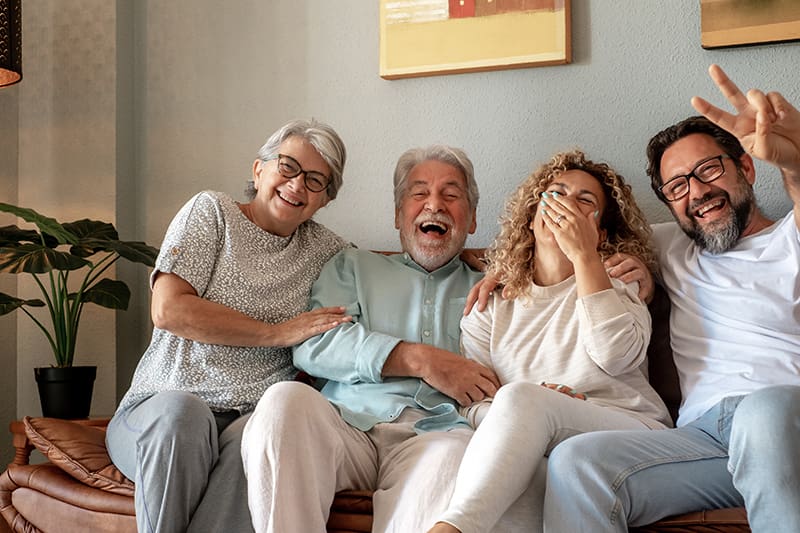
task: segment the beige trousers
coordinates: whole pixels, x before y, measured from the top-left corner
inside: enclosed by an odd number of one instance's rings
[[[375,491],[373,532],[413,533],[426,531],[447,506],[461,459],[472,431],[466,428],[443,432],[415,433],[413,427],[415,421],[427,414],[421,411],[407,409],[397,421],[378,425],[365,433],[344,422],[337,410],[318,391],[302,383],[288,382],[274,385],[267,390],[245,428],[242,443],[242,454],[248,485],[248,501],[256,532],[283,533],[323,533],[334,494],[343,489],[366,489]],[[520,532],[524,522],[531,523],[526,519],[519,519]]]

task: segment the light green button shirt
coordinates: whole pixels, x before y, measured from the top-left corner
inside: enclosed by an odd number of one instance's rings
[[[321,392],[338,407],[345,421],[365,432],[378,423],[395,420],[406,407],[426,410],[430,416],[421,419],[415,424],[418,432],[450,429],[467,421],[458,414],[456,401],[434,389],[418,378],[381,378],[381,371],[392,349],[401,341],[429,344],[459,354],[460,322],[468,291],[483,275],[471,269],[457,257],[436,271],[429,273],[413,261],[407,253],[387,256],[350,248],[339,253],[326,264],[312,290],[311,307],[344,306],[353,321],[306,341],[294,349],[294,363],[296,367],[314,376],[328,380]]]

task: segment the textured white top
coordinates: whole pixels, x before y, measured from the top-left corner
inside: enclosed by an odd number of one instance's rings
[[[683,400],[677,424],[681,426],[694,420],[725,397],[746,394],[767,386],[785,384],[800,385],[800,235],[791,211],[787,216],[761,232],[742,239],[729,251],[715,256],[701,249],[673,222],[653,226],[663,283],[669,294],[672,306],[670,322],[671,343],[680,380]]]
[[[271,323],[279,323],[307,310],[310,289],[327,260],[349,245],[330,230],[311,220],[304,223],[289,237],[280,237],[265,231],[250,221],[231,198],[222,193],[205,191],[196,195],[183,206],[170,224],[157,259],[151,282],[157,272],[174,273],[191,284],[199,296],[240,311],[255,319]],[[270,384],[280,381],[293,379],[295,375],[290,348],[224,346],[192,341],[154,327],[151,343],[138,364],[131,387],[121,402],[119,411],[161,391],[176,390],[193,392],[207,402],[212,409],[250,411]]]
[[[646,352],[650,337],[651,325],[648,308],[637,298],[637,284],[627,285],[612,279],[613,288],[578,299],[574,275],[558,284],[550,287],[532,286],[532,298],[507,300],[494,296],[484,312],[473,311],[462,320],[462,351],[466,356],[494,369],[502,384],[520,380],[537,383],[544,381],[567,385],[587,395],[589,402],[626,412],[653,429],[671,425],[666,407],[648,382]],[[479,403],[468,416],[473,423],[481,408]]]

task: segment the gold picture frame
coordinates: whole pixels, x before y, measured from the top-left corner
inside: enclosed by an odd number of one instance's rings
[[[700,0],[701,14],[701,46],[707,49],[793,41],[800,40],[800,0]]]
[[[388,79],[564,64],[571,62],[570,0],[380,0],[380,77]]]

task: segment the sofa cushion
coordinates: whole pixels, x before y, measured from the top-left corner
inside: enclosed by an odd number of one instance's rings
[[[653,299],[649,305],[650,312],[652,319],[652,333],[648,351],[649,380],[651,385],[661,397],[668,409],[674,423],[677,419],[681,401],[681,392],[678,375],[673,358],[670,341],[669,324],[671,307],[669,298],[666,292],[660,285],[656,285]]]
[[[61,468],[75,479],[90,486],[121,495],[134,496],[134,484],[115,467],[108,454],[105,444],[105,430],[64,420],[51,418],[37,418],[25,417],[24,422],[26,433],[31,443],[54,464]]]

